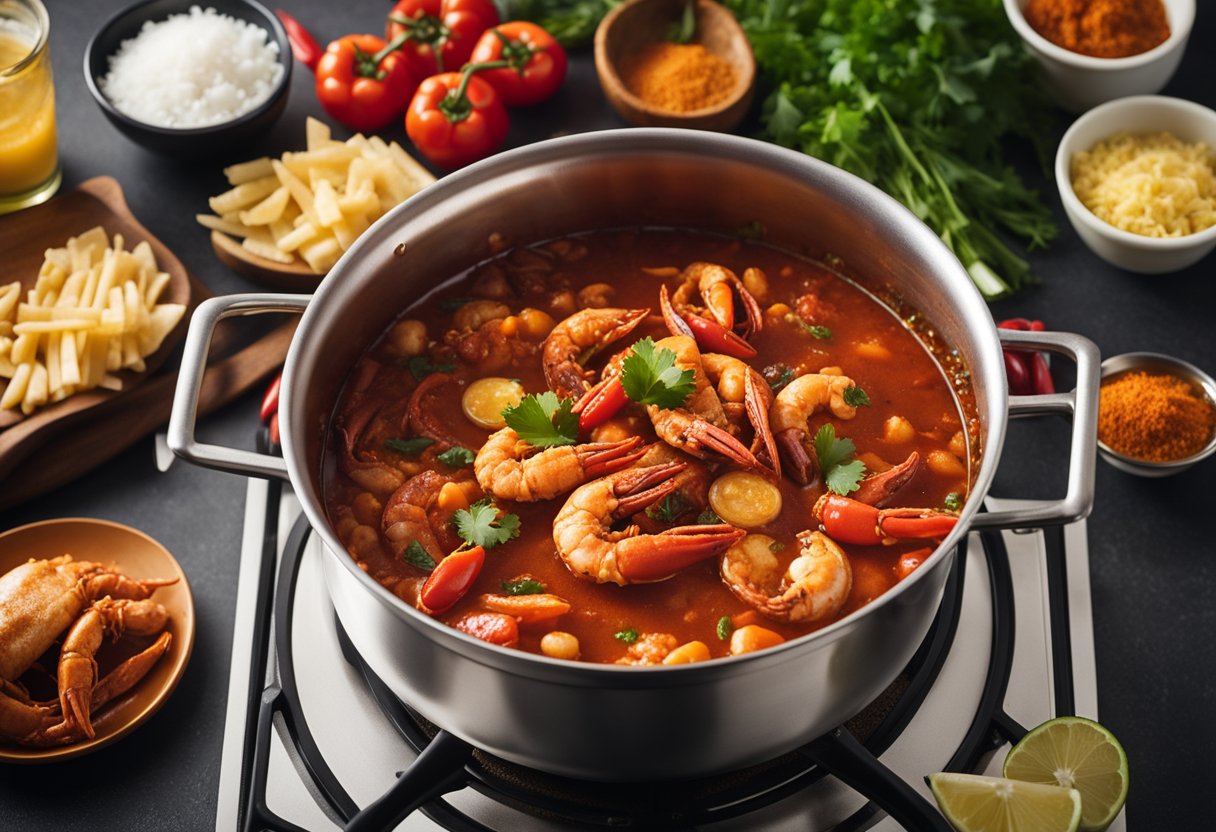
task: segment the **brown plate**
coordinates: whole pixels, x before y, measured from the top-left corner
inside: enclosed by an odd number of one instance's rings
[[[67,553],[77,559],[112,564],[128,576],[141,579],[178,577],[178,583],[157,590],[152,597],[169,611],[172,641],[168,649],[148,675],[127,693],[105,706],[94,718],[95,738],[69,745],[51,748],[27,748],[6,744],[0,745],[0,762],[39,763],[66,759],[94,751],[120,739],[151,716],[171,694],[181,677],[192,650],[195,619],[191,593],[184,573],[175,559],[162,545],[142,532],[116,522],[87,518],[63,518],[25,525],[0,534],[0,575],[32,559],[48,559]]]
[[[313,292],[326,275],[316,273],[305,263],[298,261],[292,264],[283,264],[255,255],[243,247],[240,241],[221,232],[212,230],[211,242],[218,259],[234,271],[252,280],[284,291],[297,292]]]

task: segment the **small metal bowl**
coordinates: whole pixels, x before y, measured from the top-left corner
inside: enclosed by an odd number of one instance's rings
[[[1115,376],[1132,371],[1139,371],[1171,375],[1186,381],[1205,395],[1209,402],[1216,402],[1216,379],[1192,364],[1164,354],[1149,352],[1136,352],[1109,357],[1101,364],[1101,376],[1103,383]],[[1185,470],[1216,452],[1216,433],[1200,451],[1190,456],[1166,462],[1149,461],[1125,455],[1114,450],[1099,439],[1098,448],[1101,456],[1114,467],[1135,475],[1152,478],[1169,476]]]
[[[217,156],[241,149],[255,137],[267,131],[277,120],[285,108],[290,87],[293,58],[286,32],[276,16],[255,0],[210,0],[201,4],[196,0],[143,0],[124,9],[108,20],[89,41],[84,54],[83,65],[87,88],[105,116],[116,128],[133,141],[157,153],[187,159]],[[199,127],[183,128],[164,127],[143,122],[120,111],[102,93],[99,82],[109,71],[109,60],[118,50],[122,42],[135,37],[146,22],[164,20],[172,15],[186,13],[195,5],[214,9],[221,14],[256,25],[267,32],[268,41],[278,45],[278,60],[283,69],[279,82],[267,100],[254,109],[228,121]]]

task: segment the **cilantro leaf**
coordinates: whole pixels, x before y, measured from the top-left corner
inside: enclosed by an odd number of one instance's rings
[[[707,507],[704,511],[701,512],[696,521],[698,525],[718,525],[724,522],[721,517],[716,514],[712,509]]]
[[[404,439],[392,438],[385,440],[384,445],[388,449],[409,457],[415,457],[421,454],[424,450],[435,442],[435,440],[427,437],[415,437],[410,439]]]
[[[514,596],[540,594],[546,591],[543,583],[533,578],[525,577],[509,581],[503,580],[499,583],[505,595]]]
[[[673,522],[691,507],[685,498],[678,492],[672,492],[657,504],[653,504],[646,510],[646,514],[653,519],[660,522],[669,523]]]
[[[861,388],[856,386],[852,386],[845,389],[843,393],[843,398],[846,404],[852,407],[866,406],[870,406],[871,402],[867,393]]]
[[[721,616],[717,622],[716,627],[716,632],[719,639],[724,641],[728,639],[734,628],[730,616]]]
[[[785,548],[785,544],[779,541],[774,541],[768,545],[771,552],[776,553],[781,551]]]
[[[446,363],[435,363],[425,356],[419,355],[411,357],[408,361],[407,364],[409,370],[416,380],[420,381],[427,376],[436,372],[442,372],[449,373],[455,371],[455,365]]]
[[[456,468],[465,467],[472,464],[476,456],[474,452],[467,448],[460,446],[452,446],[451,448],[437,455],[437,459],[444,463],[447,467]]]
[[[468,510],[457,510],[452,517],[458,535],[471,546],[483,546],[486,550],[519,536],[520,517],[511,513],[499,516],[499,509],[487,499],[483,499],[470,506]]]
[[[683,370],[675,367],[676,354],[665,348],[656,349],[653,340],[647,336],[633,345],[632,354],[621,363],[621,381],[627,396],[632,400],[641,404],[654,405],[664,409],[679,408],[693,391],[695,374],[692,370]]]
[[[855,445],[850,438],[837,439],[833,424],[822,425],[815,435],[813,443],[826,486],[830,491],[844,495],[856,490],[865,472],[865,464],[855,459],[849,461],[856,451]]]
[[[795,376],[795,371],[789,366],[782,364],[766,367],[763,374],[768,382],[770,387],[774,393],[778,392],[791,382]]]
[[[639,632],[633,627],[616,632],[613,637],[627,645],[631,645],[637,641],[640,636]]]
[[[522,440],[538,448],[546,448],[577,443],[580,417],[572,412],[574,401],[569,398],[559,399],[551,390],[538,394],[527,394],[516,406],[507,408],[502,413],[505,423],[516,432]]]
[[[820,325],[811,325],[803,323],[803,329],[814,338],[817,340],[826,340],[832,337],[832,330],[826,326]]]
[[[425,571],[431,572],[436,568],[437,564],[421,544],[417,540],[413,540],[406,548],[401,555],[403,561]]]
[[[957,492],[949,492],[944,499],[944,507],[946,510],[955,512],[960,511],[963,503],[961,495]]]

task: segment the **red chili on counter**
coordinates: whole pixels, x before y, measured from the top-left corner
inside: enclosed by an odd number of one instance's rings
[[[506,67],[485,70],[481,75],[498,93],[506,106],[525,106],[539,103],[551,97],[561,85],[567,71],[567,57],[563,48],[546,30],[532,23],[520,21],[502,23],[485,31],[477,41],[469,60],[473,63],[508,62]]]
[[[1004,349],[1003,354],[1010,395],[1042,395],[1056,392],[1046,356],[1041,351],[1014,349]],[[1043,321],[1014,318],[1001,321],[997,324],[998,328],[1022,331],[1045,331]]]

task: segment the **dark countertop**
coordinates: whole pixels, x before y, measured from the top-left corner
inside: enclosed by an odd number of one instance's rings
[[[107,465],[44,497],[0,514],[0,530],[46,518],[79,515],[111,519],[145,530],[175,553],[190,577],[199,619],[193,657],[178,690],[148,724],[114,746],[76,760],[43,767],[3,766],[0,776],[0,816],[3,828],[53,830],[83,828],[148,830],[213,829],[245,487],[245,480],[178,462],[166,474],[157,473],[149,436]],[[1216,746],[1216,607],[1206,594],[1216,587],[1216,547],[1203,519],[1216,493],[1216,461],[1171,478],[1151,481],[1124,474],[1099,461],[1089,536],[1101,721],[1123,741],[1131,760],[1130,826],[1134,829],[1193,828],[1212,813],[1196,776],[1211,772],[1210,749]],[[134,214],[217,294],[259,289],[219,264],[194,216],[223,185],[222,164],[303,146],[303,116],[322,115],[311,89],[311,74],[296,65],[287,113],[259,146],[215,162],[182,163],[152,155],[126,140],[105,120],[85,89],[81,68],[83,49],[93,32],[128,0],[49,1],[65,190],[99,173],[117,177]],[[1105,356],[1138,349],[1166,352],[1216,372],[1216,341],[1210,332],[1210,311],[1216,308],[1215,258],[1175,275],[1139,276],[1110,267],[1084,248],[1063,216],[1053,183],[1040,181],[1047,201],[1056,207],[1062,235],[1049,251],[1030,255],[1043,285],[993,306],[994,317],[1040,317],[1052,328],[1075,331],[1094,339]],[[1003,496],[1047,498],[1060,495],[1067,430],[1062,421],[1015,422],[993,492]],[[512,120],[511,146],[570,131],[623,126],[602,100],[587,51],[572,62],[572,75],[556,99]],[[1203,8],[1180,72],[1164,92],[1216,106],[1215,16]],[[379,31],[387,3],[361,0],[341,4],[285,0],[280,4],[309,25],[322,41],[352,31]],[[251,447],[259,397],[251,394],[201,422],[202,439]],[[400,127],[384,135],[405,143]]]

